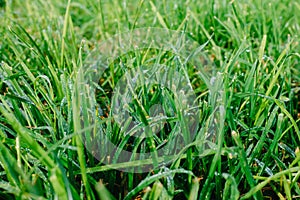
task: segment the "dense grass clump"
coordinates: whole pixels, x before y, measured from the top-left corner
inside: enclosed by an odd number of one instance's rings
[[[110,1],[96,0],[87,1],[81,0],[58,1],[24,0],[6,1],[0,0],[0,192],[0,199],[200,199],[300,199],[300,66],[299,61],[300,5],[299,1],[278,0],[202,1],[114,0]],[[93,78],[95,71],[82,71],[88,64],[101,42],[107,41],[116,34],[149,27],[183,33],[201,47],[203,55],[201,69],[206,70],[205,66],[214,66],[212,73],[216,80],[210,86],[204,77],[199,76],[199,70],[191,63],[182,63],[182,59],[169,49],[163,50],[148,46],[122,54],[112,60],[94,83],[95,90],[91,92],[82,84],[82,79]],[[116,106],[116,91],[123,95],[124,90],[118,86],[124,74],[130,72],[132,77],[142,69],[146,77],[160,70],[168,76],[165,65],[180,72],[172,84],[176,86],[182,84],[190,86],[198,103],[199,112],[196,118],[189,118],[182,111],[186,102],[173,100],[177,94],[167,88],[145,82],[133,90],[137,95],[133,102],[114,111],[111,106]],[[183,133],[183,140],[187,141],[188,128],[183,128],[187,122],[194,126],[195,137],[188,144],[175,142],[168,145],[177,153],[169,157],[168,162],[161,164],[164,159],[159,153],[159,149],[167,145],[170,138],[177,132]],[[148,152],[151,158],[119,162],[124,159],[118,150],[109,157],[91,149],[106,151],[107,139],[124,150],[131,151],[134,158]],[[154,125],[147,131],[155,133],[143,139],[133,136],[146,124]],[[223,111],[215,120],[213,116],[215,103],[221,103]],[[131,115],[118,117],[112,116],[125,108],[131,111]],[[203,138],[208,133],[218,131],[217,137]],[[211,120],[218,127],[212,130],[206,123]],[[150,70],[138,66],[158,66]],[[106,138],[99,138],[96,131],[103,133]],[[151,107],[161,105],[158,113]],[[187,76],[187,84],[179,78]],[[222,93],[221,101],[214,95]],[[164,37],[165,42],[173,39]]]

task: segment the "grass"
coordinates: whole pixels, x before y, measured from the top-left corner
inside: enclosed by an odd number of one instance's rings
[[[300,199],[300,135],[299,126],[300,101],[299,44],[300,4],[296,1],[280,0],[266,1],[195,1],[146,1],[142,0],[122,1],[84,0],[54,1],[27,0],[0,1],[0,103],[0,199],[208,199]],[[94,76],[93,71],[84,70],[94,56],[99,56],[96,51],[100,44],[118,33],[134,33],[134,29],[152,27],[184,32],[189,39],[186,44],[187,48],[194,44],[202,45],[203,59],[195,69],[191,63],[185,63],[169,49],[165,50],[158,49],[148,44],[139,50],[132,50],[115,58],[104,68],[98,68],[95,90],[86,90],[83,80]],[[168,78],[173,85],[186,85],[193,90],[199,111],[195,118],[188,118],[184,111],[190,109],[182,100],[184,96],[145,81],[154,76],[168,76],[168,70],[176,70],[177,76]],[[132,92],[135,96],[127,108],[131,115],[121,115],[124,107],[117,107],[118,98],[127,99],[125,95],[115,95],[118,90],[120,94]],[[216,70],[209,73],[216,78],[215,84],[211,84],[198,72],[214,65]],[[121,84],[125,84],[138,74],[141,87],[123,89]],[[106,152],[109,142],[122,147],[108,157]],[[159,148],[165,146],[177,153],[167,157],[161,156]],[[166,117],[157,117],[151,106],[160,104]],[[134,137],[148,125],[147,138]],[[183,134],[183,142],[169,139],[179,132]],[[204,133],[218,131],[215,138],[203,138]],[[189,124],[195,127],[195,137],[191,142]],[[224,111],[219,115],[214,112],[215,105],[221,105]],[[132,158],[126,157],[122,150],[131,151]],[[173,41],[162,33],[164,41]],[[209,123],[213,123],[217,127],[211,131]],[[141,68],[137,66],[151,66],[155,68]],[[122,78],[123,74],[131,75],[126,79]],[[181,78],[188,78],[188,83]],[[221,90],[221,97],[216,95]],[[169,66],[167,71],[164,66]]]

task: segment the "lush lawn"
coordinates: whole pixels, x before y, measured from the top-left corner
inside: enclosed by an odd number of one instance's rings
[[[300,193],[300,46],[299,42],[300,24],[300,2],[284,0],[262,1],[192,0],[188,1],[106,0],[47,1],[39,0],[0,0],[0,199],[211,199],[300,199]],[[191,54],[196,47],[202,51]],[[177,51],[181,46],[184,50],[177,55]],[[153,84],[154,77],[161,82]],[[133,47],[140,44],[139,50]]]

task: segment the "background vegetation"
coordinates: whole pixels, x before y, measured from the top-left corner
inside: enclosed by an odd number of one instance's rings
[[[23,0],[5,1],[1,0],[0,5],[0,123],[0,199],[140,199],[269,199],[300,199],[300,133],[299,129],[300,97],[299,35],[300,29],[300,5],[299,1],[277,0],[270,1],[254,0],[250,1],[202,0],[175,1],[143,0],[112,1],[98,0],[86,1],[82,0],[62,1]],[[127,173],[111,169],[94,158],[92,154],[86,151],[80,139],[76,111],[73,96],[77,73],[86,57],[98,43],[119,32],[129,31],[140,27],[156,27],[182,31],[200,44],[208,43],[205,47],[205,52],[220,71],[224,80],[226,113],[224,129],[217,146],[204,153],[199,152],[196,143],[187,147],[170,165],[152,170],[148,173]],[[101,94],[98,99],[103,111],[99,118],[116,142],[124,141],[109,116],[110,96]],[[107,73],[105,81],[98,85],[108,93],[112,91],[114,83],[119,77],[118,73]],[[208,91],[194,83],[198,96]],[[188,76],[193,77],[196,72],[190,71]],[[203,101],[209,101],[209,97],[203,97]],[[114,167],[121,167],[117,163]]]

